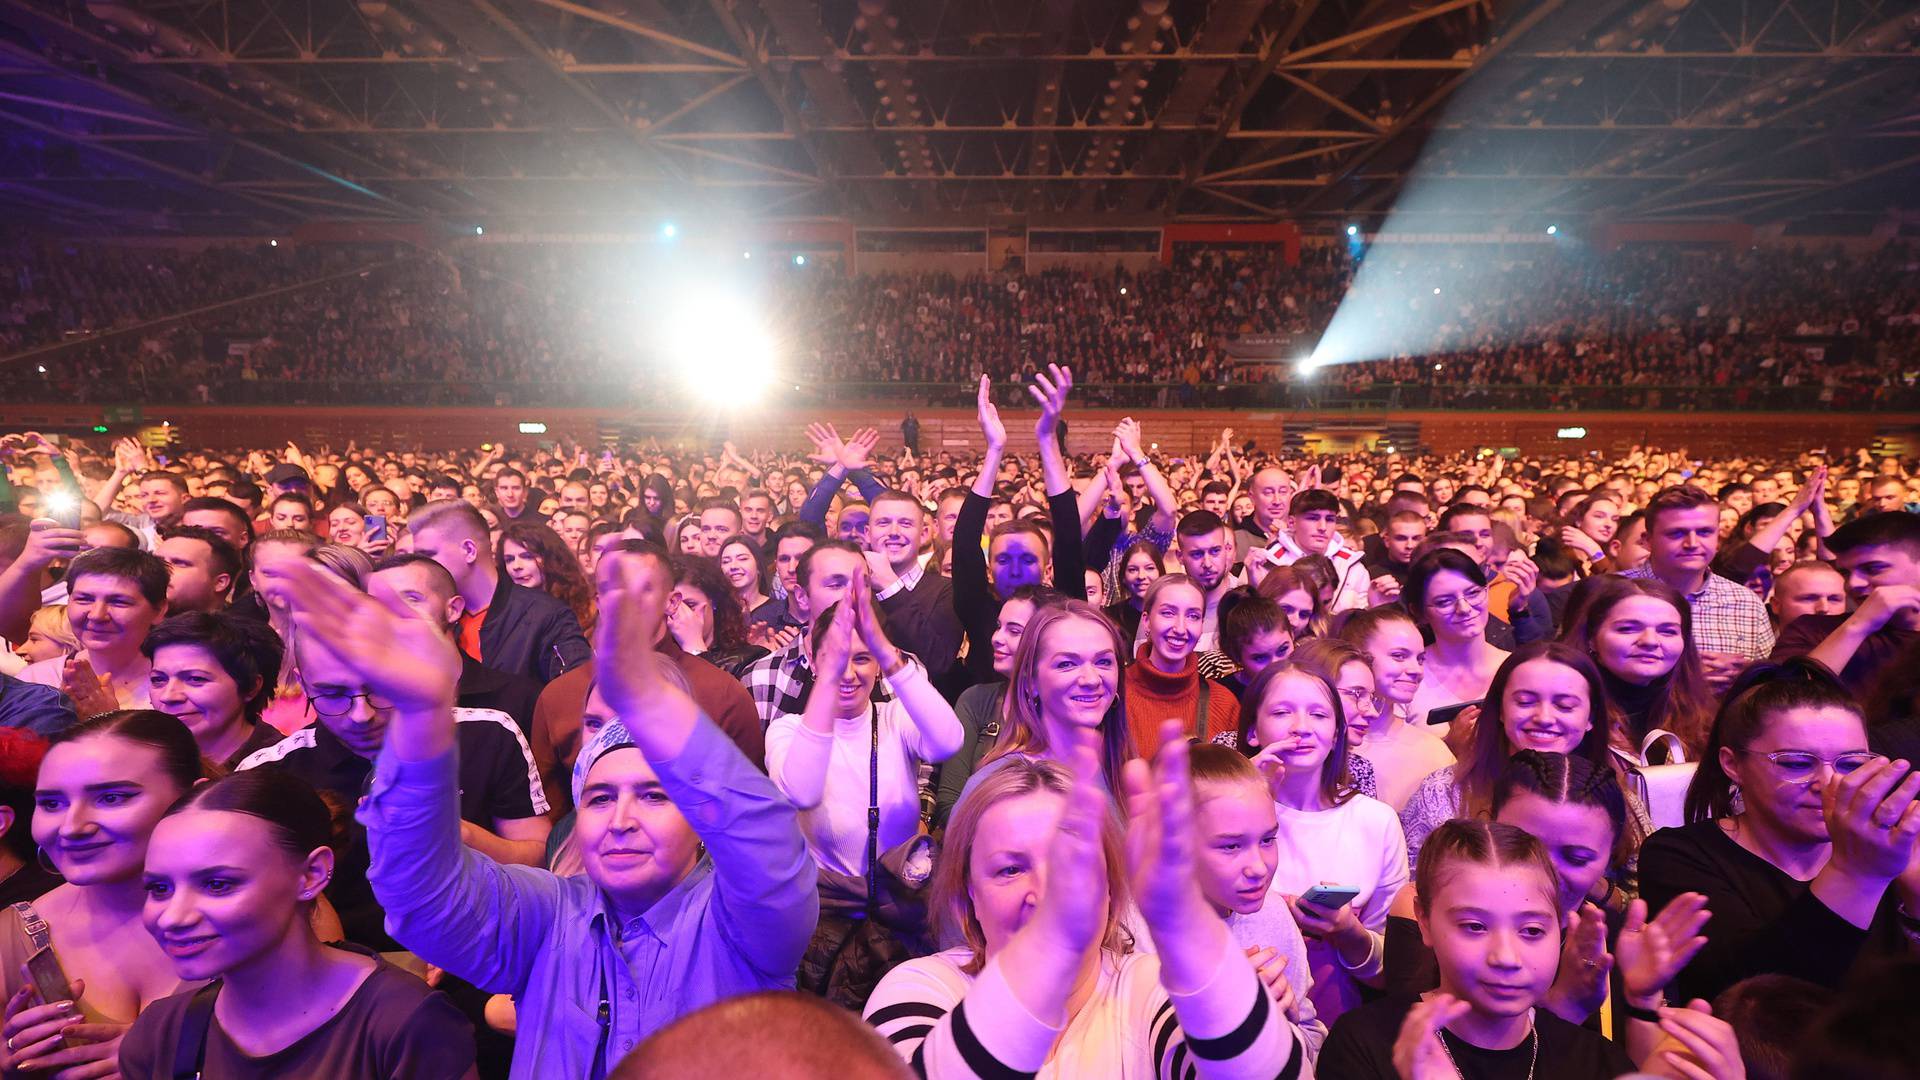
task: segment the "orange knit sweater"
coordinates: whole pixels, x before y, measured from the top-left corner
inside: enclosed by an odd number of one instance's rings
[[[1180,673],[1172,675],[1163,674],[1147,660],[1151,645],[1142,643],[1127,673],[1126,700],[1128,722],[1136,753],[1146,755],[1158,746],[1158,730],[1161,722],[1169,717],[1180,718],[1184,731],[1192,736],[1197,718],[1198,693],[1209,693],[1206,739],[1238,729],[1240,704],[1231,692],[1220,684],[1200,679],[1195,658],[1190,655]]]

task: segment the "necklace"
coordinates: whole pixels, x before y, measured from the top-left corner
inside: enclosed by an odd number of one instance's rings
[[[1529,1067],[1526,1080],[1534,1080],[1538,1056],[1539,1040],[1537,1026],[1534,1022],[1534,1012],[1529,1009],[1529,1038],[1531,1046]],[[1445,1028],[1441,1028],[1436,1034],[1444,1053],[1460,1080],[1466,1080],[1464,1072],[1459,1066],[1446,1042],[1445,1035]]]

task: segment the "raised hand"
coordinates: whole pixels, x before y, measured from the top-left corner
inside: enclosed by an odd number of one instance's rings
[[[1196,879],[1193,795],[1188,744],[1183,726],[1177,720],[1166,720],[1159,726],[1160,745],[1151,762],[1139,759],[1128,762],[1122,776],[1129,822],[1126,840],[1126,855],[1134,899],[1149,927],[1186,914],[1196,903],[1205,904]]]
[[[1453,1080],[1458,1074],[1441,1040],[1441,1030],[1448,1024],[1464,1016],[1470,1009],[1470,1004],[1445,993],[1436,993],[1413,1006],[1404,1021],[1392,1049],[1392,1060],[1399,1080]]]
[[[841,449],[840,464],[848,471],[864,468],[879,440],[879,432],[873,428],[865,428],[856,432],[853,438],[845,443]]]
[[[667,761],[683,750],[700,714],[687,694],[664,676],[661,665],[671,662],[660,656],[654,646],[661,633],[672,580],[662,560],[646,554],[614,550],[600,560],[596,573],[599,595],[599,615],[595,628],[594,653],[595,679],[607,700],[645,754]]]
[[[1050,843],[1044,892],[1030,926],[1052,937],[1060,947],[1077,956],[1098,943],[1105,929],[1109,901],[1101,834],[1110,809],[1100,761],[1099,738],[1096,729],[1074,725],[1065,758],[1073,776],[1062,817]]]
[[[989,377],[983,374],[980,380],[977,398],[977,416],[979,425],[990,451],[999,451],[1004,449],[1007,441],[1006,429],[991,398],[991,386]]]
[[[1539,573],[1538,567],[1523,551],[1516,549],[1510,555],[1497,576],[1512,582],[1515,586],[1515,590],[1509,602],[1511,608],[1519,608],[1530,597],[1537,584]]]
[[[37,572],[59,560],[72,558],[86,549],[86,539],[83,530],[65,528],[51,519],[37,519],[31,523],[26,545],[15,562],[22,572]]]
[[[1567,1002],[1573,1015],[1565,1018],[1583,1021],[1605,1000],[1609,974],[1614,966],[1614,957],[1608,953],[1605,915],[1598,906],[1590,902],[1584,902],[1567,916],[1559,971],[1551,996]]]
[[[826,632],[814,649],[812,659],[816,686],[832,688],[844,680],[853,650],[855,616],[851,604],[843,600],[836,607]]]
[[[1907,761],[1878,758],[1846,775],[1832,775],[1822,791],[1823,810],[1833,847],[1829,865],[1863,883],[1887,884],[1907,869],[1914,856],[1916,838],[1920,838],[1920,776]]]
[[[895,671],[902,661],[897,649],[885,634],[875,610],[871,583],[865,568],[861,568],[848,588],[847,599],[853,609],[855,632],[884,671]]]
[[[1036,425],[1036,435],[1043,444],[1053,437],[1059,418],[1065,407],[1072,384],[1071,369],[1050,363],[1046,373],[1036,372],[1033,385],[1028,388],[1030,395],[1041,405],[1041,413]]]
[[[1124,418],[1116,425],[1114,436],[1128,460],[1137,461],[1144,457],[1141,440],[1143,436],[1141,426],[1137,420],[1129,416]]]
[[[452,708],[462,664],[452,640],[432,623],[414,613],[396,596],[385,602],[360,591],[310,560],[292,559],[278,566],[279,574],[267,587],[285,603],[299,634],[326,647],[346,667],[362,679],[366,689],[391,702],[398,711],[419,713]]]
[[[1710,918],[1705,895],[1689,891],[1674,898],[1649,922],[1646,902],[1640,898],[1630,901],[1615,952],[1627,1002],[1637,1007],[1650,1008],[1663,1001],[1664,991],[1707,942],[1700,932]]]
[[[844,444],[834,426],[830,424],[809,423],[805,433],[815,448],[814,453],[809,455],[809,460],[830,468],[840,464],[844,448]]]

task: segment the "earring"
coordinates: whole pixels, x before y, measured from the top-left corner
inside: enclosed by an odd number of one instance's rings
[[[1738,784],[1732,784],[1730,788],[1730,806],[1731,816],[1738,817],[1745,813],[1743,794]]]
[[[42,847],[36,845],[36,861],[40,867],[48,873],[57,876],[61,876],[56,866],[52,864],[51,860]]]

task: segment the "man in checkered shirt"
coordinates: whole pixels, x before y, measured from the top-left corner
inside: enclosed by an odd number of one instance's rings
[[[848,541],[823,541],[810,549],[801,557],[796,570],[796,591],[788,600],[791,612],[806,621],[803,631],[790,645],[749,665],[740,677],[752,696],[763,729],[780,715],[801,713],[815,677],[810,665],[813,616],[843,598],[858,572],[866,567],[865,557],[858,546]]]
[[[1776,636],[1763,602],[1749,589],[1710,570],[1719,542],[1719,503],[1703,489],[1692,485],[1677,485],[1660,490],[1649,502],[1646,510],[1647,542],[1651,553],[1647,564],[1624,571],[1626,577],[1659,579],[1683,594],[1691,608],[1692,637],[1711,685],[1723,690],[1747,663],[1770,655]]]

